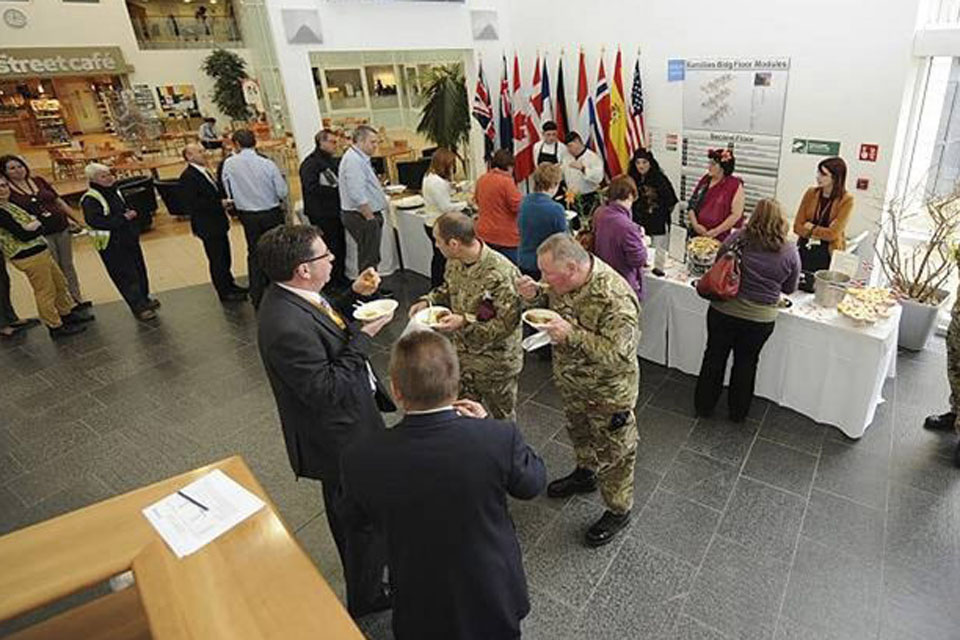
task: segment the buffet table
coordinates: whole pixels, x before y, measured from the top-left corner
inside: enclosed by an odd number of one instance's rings
[[[873,420],[876,408],[883,401],[882,390],[885,379],[895,375],[900,306],[893,306],[891,316],[871,326],[857,326],[834,309],[824,309],[814,303],[812,294],[797,291],[789,297],[793,306],[781,310],[772,336],[764,347],[759,363],[755,394],[794,410],[818,422],[835,426],[852,438],[860,438]],[[642,358],[694,375],[698,375],[707,336],[706,321],[708,302],[698,296],[684,265],[668,260],[665,277],[658,277],[647,271],[644,278],[643,329],[639,353]]]

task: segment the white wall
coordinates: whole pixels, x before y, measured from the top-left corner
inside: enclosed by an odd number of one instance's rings
[[[51,47],[116,45],[122,48],[125,60],[136,69],[129,77],[132,84],[148,84],[152,87],[168,84],[192,84],[196,88],[201,112],[212,115],[223,122],[229,119],[218,111],[210,98],[214,82],[199,69],[203,60],[211,51],[207,49],[160,50],[140,50],[135,37],[123,0],[101,0],[99,4],[64,3],[59,0],[35,0],[30,3],[7,3],[0,1],[0,10],[15,6],[28,16],[28,25],[17,30],[0,23],[0,44],[5,47]],[[249,52],[243,49],[234,49],[242,56],[250,63]]]
[[[510,4],[510,19],[513,42],[528,66],[538,50],[547,49],[554,61],[560,47],[565,47],[565,77],[569,113],[575,113],[577,48],[582,45],[586,51],[588,78],[595,80],[601,46],[607,46],[605,65],[610,79],[617,45],[623,48],[625,91],[629,96],[634,56],[638,46],[642,47],[641,67],[645,93],[647,124],[667,132],[682,133],[682,82],[667,83],[667,60],[672,58],[717,57],[790,56],[791,65],[783,134],[778,197],[792,217],[804,190],[813,183],[818,156],[791,154],[789,145],[794,137],[841,141],[841,154],[849,165],[848,186],[853,191],[858,176],[870,178],[870,191],[854,191],[857,203],[850,232],[871,228],[879,216],[880,203],[890,168],[904,91],[912,64],[911,51],[918,7],[918,0],[877,0],[866,5],[860,0],[814,0],[771,3],[767,0],[684,0],[680,2],[638,2],[631,0],[604,0],[597,11],[585,11],[581,2],[549,0],[525,0]],[[860,163],[857,158],[860,143],[880,144],[880,157],[877,163]],[[668,153],[660,159],[673,178],[679,178],[680,153]]]

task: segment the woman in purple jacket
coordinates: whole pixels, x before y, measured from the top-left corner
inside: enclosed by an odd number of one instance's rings
[[[727,362],[732,350],[733,358],[728,399],[729,418],[737,423],[745,420],[752,402],[757,366],[761,350],[773,331],[781,294],[792,294],[797,288],[800,272],[800,261],[796,244],[787,242],[788,224],[780,204],[774,199],[763,199],[758,202],[743,231],[731,234],[724,242],[718,256],[736,242],[741,242],[741,278],[738,295],[733,299],[711,303],[707,318],[708,337],[695,392],[696,415],[703,417],[711,416],[722,390]]]
[[[613,268],[626,279],[641,301],[642,299],[642,272],[647,263],[647,252],[643,239],[643,230],[632,220],[632,205],[639,195],[633,178],[623,175],[614,179],[609,186],[607,204],[597,210],[593,215],[594,233],[594,254]]]

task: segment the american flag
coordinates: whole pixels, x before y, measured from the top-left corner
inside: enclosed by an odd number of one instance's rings
[[[642,85],[638,56],[635,65],[630,104],[628,111],[629,116],[627,121],[628,131],[628,147],[631,154],[639,148],[647,147],[643,113],[644,105]]]
[[[477,121],[484,132],[485,140],[485,158],[489,159],[492,154],[493,146],[496,136],[493,118],[493,114],[489,91],[485,81],[482,67],[482,63],[478,63],[478,78],[472,108],[472,115]]]

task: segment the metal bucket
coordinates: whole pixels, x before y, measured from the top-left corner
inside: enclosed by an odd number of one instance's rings
[[[814,276],[815,280],[814,292],[816,304],[822,307],[831,308],[836,307],[843,298],[846,292],[847,287],[851,279],[849,275],[836,271],[824,270],[820,270],[815,272]]]

